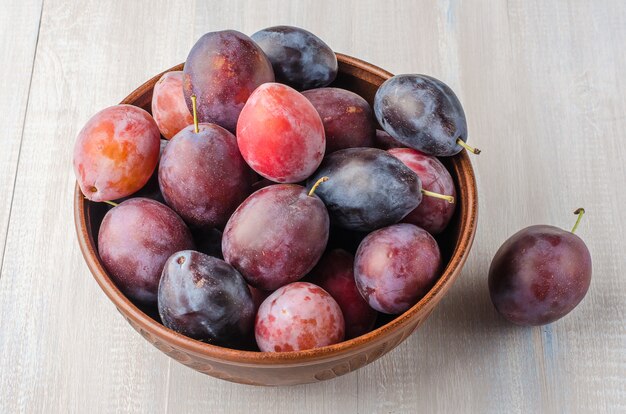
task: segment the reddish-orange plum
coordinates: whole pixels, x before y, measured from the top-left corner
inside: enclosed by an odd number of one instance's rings
[[[103,220],[98,235],[98,250],[103,263],[111,275],[112,279],[124,294],[130,298],[144,304],[156,304],[159,281],[165,262],[174,252],[195,247],[191,233],[180,217],[168,207],[156,201],[144,198],[133,198],[108,211]]]
[[[266,187],[249,196],[237,209],[230,218],[225,228],[222,240],[222,249],[225,260],[239,271],[250,285],[265,290],[273,290],[299,279],[306,275],[320,259],[327,244],[329,232],[329,220],[328,213],[322,201],[315,195],[309,195],[304,187],[293,184],[280,184]]]
[[[168,205],[174,209],[189,224],[199,227],[223,227],[232,213],[249,193],[252,183],[252,176],[248,167],[239,153],[235,136],[227,130],[215,124],[199,124],[199,131],[196,133],[193,125],[188,126],[177,134],[164,149],[159,167],[159,182],[162,193]]]
[[[116,105],[100,111],[90,119],[79,133],[74,147],[73,164],[78,183],[84,195],[90,200],[99,202],[119,199],[135,193],[148,182],[158,163],[160,147],[160,133],[154,119],[143,109],[130,105]]]
[[[266,83],[258,88],[252,95],[242,110],[237,126],[237,140],[242,155],[251,168],[264,177],[278,183],[296,183],[304,180],[312,174],[320,164],[324,155],[326,142],[323,123],[313,105],[301,94],[288,86],[276,83]]]
[[[402,162],[418,175],[422,182],[422,189],[432,192],[451,196],[456,199],[456,192],[453,179],[447,169],[437,158],[426,155],[416,150],[408,148],[395,148],[387,151]],[[401,221],[414,224],[434,235],[441,233],[447,226],[454,213],[456,204],[439,198],[431,197],[424,197],[419,205]]]
[[[257,313],[255,324],[255,337],[260,350],[264,352],[279,352],[298,351],[320,347],[337,343],[344,339],[344,320],[340,307],[330,294],[321,288],[313,284],[304,282],[295,282],[278,289],[263,302]]]
[[[181,130],[187,126],[193,123],[193,116],[188,108],[184,98],[182,85],[183,83],[183,71],[173,71],[164,74],[155,85],[152,100],[152,114],[162,135],[169,140]]]
[[[261,84],[274,81],[274,74],[271,64],[262,50],[254,41],[244,34],[233,30],[226,30],[207,33],[199,39],[190,51],[184,66],[183,87],[184,94],[188,109],[192,111],[192,95],[197,96],[197,110],[199,121],[215,123],[234,133],[238,117],[244,105],[254,90]]]
[[[372,329],[376,320],[377,312],[368,305],[357,289],[354,277],[354,257],[343,249],[335,249],[325,254],[310,274],[308,281],[321,287],[329,293],[338,303],[343,313],[345,324],[345,338],[350,339],[365,334]]]
[[[371,108],[367,101],[360,96],[350,91],[339,88],[319,88],[301,92],[311,102],[318,112],[323,122],[326,140],[326,154],[342,149],[357,147],[372,147],[375,131],[373,113]]]
[[[412,224],[402,223],[377,230],[366,237],[362,242],[357,251],[354,268],[356,284],[361,294],[368,302],[371,307],[381,312],[389,314],[398,314],[407,310],[421,299],[430,289],[438,277],[441,265],[441,257],[439,248],[435,240],[428,232]]]

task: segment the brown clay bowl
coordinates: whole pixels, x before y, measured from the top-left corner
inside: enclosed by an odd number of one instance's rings
[[[229,349],[200,342],[181,335],[160,324],[152,311],[139,308],[123,295],[110,278],[99,257],[97,249],[97,235],[101,221],[107,210],[106,204],[86,201],[76,185],[74,201],[75,223],[80,247],[90,270],[99,285],[132,327],[157,348],[176,360],[200,372],[219,378],[239,383],[261,385],[287,385],[308,383],[330,379],[353,371],[375,360],[390,351],[407,338],[428,316],[450,288],[460,273],[470,251],[477,225],[477,192],[474,174],[467,153],[463,151],[454,157],[442,159],[456,183],[458,196],[455,216],[447,230],[438,238],[445,264],[443,274],[427,295],[406,312],[393,318],[382,318],[375,330],[363,336],[330,346],[304,351],[280,353],[267,353]],[[333,85],[351,90],[362,96],[371,103],[379,85],[392,76],[389,72],[353,57],[338,54],[339,74]],[[150,111],[153,86],[163,74],[159,74],[142,85],[125,98],[121,103],[135,105]],[[169,70],[182,70],[182,64]]]

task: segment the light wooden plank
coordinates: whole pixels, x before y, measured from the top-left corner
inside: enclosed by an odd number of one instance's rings
[[[478,1],[312,1],[294,2],[275,0],[264,3],[243,0],[227,2],[162,2],[150,7],[122,2],[76,6],[46,0],[29,107],[19,170],[4,267],[0,280],[0,412],[39,411],[65,412],[97,411],[140,412],[313,412],[626,412],[626,280],[623,276],[626,222],[619,210],[626,202],[623,133],[626,128],[626,56],[621,49],[626,35],[626,4],[617,0],[602,2]],[[474,161],[481,193],[479,231],[463,276],[421,330],[387,356],[353,374],[322,383],[288,388],[259,388],[232,384],[199,374],[168,359],[132,331],[92,281],[74,242],[71,207],[72,175],[70,163],[74,134],[93,112],[117,101],[149,76],[184,59],[194,40],[206,31],[233,28],[250,33],[267,26],[287,23],[302,26],[320,35],[336,50],[362,58],[396,73],[421,72],[443,79],[459,94],[468,115],[471,142],[484,150]],[[571,316],[544,328],[519,328],[506,323],[493,310],[486,287],[486,276],[493,253],[509,235],[527,225],[544,222],[569,228],[574,218],[570,211],[582,205],[589,211],[578,233],[586,240],[594,258],[594,277],[588,297]]]
[[[0,112],[2,116],[4,130],[1,141],[0,162],[0,270],[3,257],[8,223],[10,214],[16,172],[24,121],[28,98],[35,51],[39,29],[39,21],[42,7],[41,0],[17,1],[8,0],[0,3],[0,60],[1,64],[0,69]]]
[[[74,176],[71,166],[72,149],[76,134],[91,115],[104,107],[118,102],[135,87],[159,71],[184,60],[191,37],[192,25],[181,25],[188,17],[193,21],[191,3],[150,2],[150,6],[136,2],[71,2],[47,0],[44,7],[31,93],[16,184],[17,188],[9,228],[5,260],[0,282],[0,373],[0,412],[157,412],[165,405],[168,358],[154,349],[132,330],[102,293],[88,272],[75,241],[72,204]]]

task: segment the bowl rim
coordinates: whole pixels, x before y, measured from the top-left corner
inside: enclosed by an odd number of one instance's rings
[[[453,167],[456,171],[459,190],[464,196],[460,208],[460,229],[456,245],[442,274],[427,294],[415,305],[386,324],[361,336],[328,346],[301,351],[279,352],[262,352],[233,349],[206,343],[190,338],[171,330],[150,317],[133,304],[117,287],[108,275],[99,259],[88,230],[87,213],[88,201],[83,195],[77,182],[75,186],[74,201],[74,219],[79,245],[89,269],[100,287],[116,307],[131,324],[136,323],[143,330],[157,338],[163,338],[167,344],[195,355],[217,361],[227,361],[234,364],[259,367],[274,365],[307,365],[323,359],[338,357],[357,349],[368,348],[384,340],[390,334],[399,330],[420,314],[429,313],[458,275],[468,256],[476,232],[478,207],[475,175],[467,152],[464,150],[453,157]],[[344,54],[336,53],[340,66],[345,66],[386,79],[394,75],[389,72],[365,61]],[[182,69],[183,64],[179,64],[153,77],[137,88],[123,100],[120,104],[130,104],[146,93],[165,72]]]

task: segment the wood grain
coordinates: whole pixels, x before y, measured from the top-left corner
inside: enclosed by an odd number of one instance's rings
[[[191,26],[179,25],[187,18],[191,5],[173,4],[167,1],[151,2],[151,8],[132,2],[70,2],[48,0],[45,4],[20,157],[20,167],[17,173],[15,193],[0,284],[0,347],[2,358],[0,365],[0,412],[84,412],[92,408],[107,412],[158,412],[165,405],[169,360],[132,332],[110,302],[104,299],[86,269],[75,240],[71,205],[74,177],[71,167],[73,142],[78,131],[91,115],[102,108],[120,101],[134,87],[159,70],[184,60],[192,37]]]
[[[626,3],[619,1],[454,1],[324,1],[136,2],[69,2],[45,0],[30,92],[23,66],[0,69],[3,82],[15,98],[0,100],[1,113],[9,120],[0,155],[0,248],[9,222],[0,286],[0,412],[301,412],[608,412],[626,412],[626,220],[620,209],[626,202],[623,134],[626,129],[626,53]],[[469,119],[470,142],[484,150],[474,161],[481,193],[479,227],[471,256],[460,279],[423,328],[387,356],[353,374],[319,384],[286,388],[257,388],[232,384],[198,374],[168,359],[131,330],[93,282],[74,241],[71,211],[73,176],[70,165],[74,136],[92,113],[116,102],[152,75],[183,60],[196,37],[207,31],[233,28],[249,33],[273,24],[295,24],[314,31],[336,50],[356,56],[396,73],[428,73],[445,81],[458,93]],[[505,323],[491,307],[485,282],[492,254],[509,235],[529,224],[547,223],[569,228],[574,222],[573,210],[581,205],[588,211],[578,232],[588,244],[595,263],[591,291],[576,311],[557,323],[541,328],[518,328]],[[0,5],[0,55],[7,62],[32,62],[41,3],[9,1]],[[8,23],[19,26],[19,30],[6,30]],[[15,179],[13,208],[9,201]]]
[[[0,196],[2,200],[0,204],[0,272],[2,268],[2,262],[16,174],[25,116],[37,43],[42,4],[41,0],[31,0],[22,2],[0,2],[0,62],[4,62],[0,67],[0,110],[3,128],[0,151]]]

